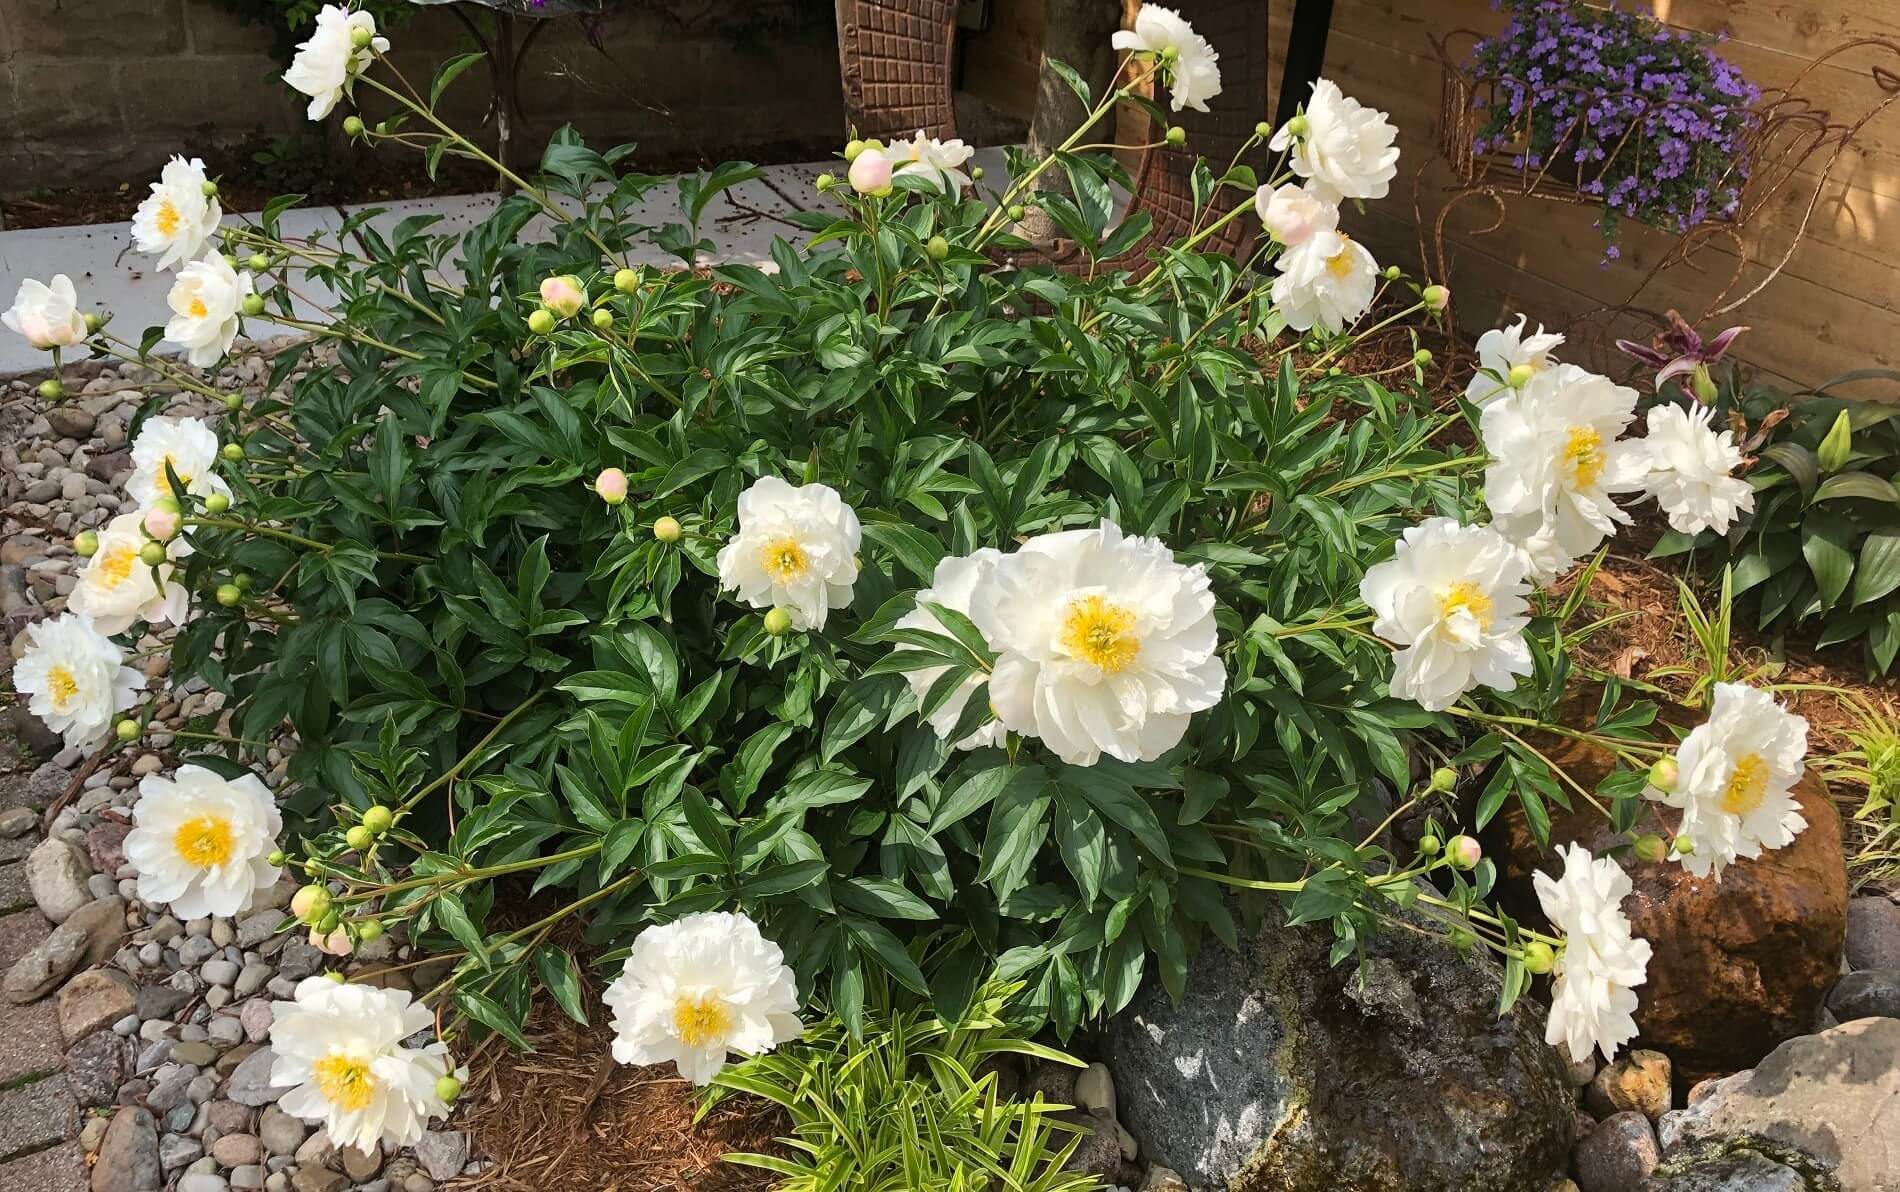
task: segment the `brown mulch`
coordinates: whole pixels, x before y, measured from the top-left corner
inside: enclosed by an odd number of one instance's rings
[[[499,1043],[487,1047],[474,1067],[459,1107],[458,1124],[474,1133],[474,1153],[494,1162],[478,1176],[452,1181],[446,1188],[491,1192],[568,1192],[581,1189],[620,1192],[764,1192],[778,1178],[762,1170],[721,1162],[725,1151],[782,1152],[773,1139],[787,1127],[777,1108],[751,1098],[731,1097],[695,1126],[697,1096],[669,1065],[634,1069],[612,1061],[607,1015],[590,992],[596,1024],[583,1029],[542,997],[525,1033],[536,1050],[529,1054]]]

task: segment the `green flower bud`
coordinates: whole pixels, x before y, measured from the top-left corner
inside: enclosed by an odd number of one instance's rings
[[[357,926],[357,939],[362,942],[371,942],[382,937],[385,933],[382,925],[378,919],[367,919],[360,922]]]
[[[289,857],[283,849],[273,849],[266,857],[267,863],[273,866],[283,866]]]
[[[1337,365],[1333,365],[1328,368],[1326,376],[1331,377],[1337,377],[1344,374],[1344,370],[1343,366]]]
[[[138,721],[128,718],[119,720],[115,727],[115,734],[118,740],[129,743],[138,739],[142,733],[142,727]]]
[[[1694,841],[1689,835],[1678,835],[1673,842],[1673,851],[1680,856],[1689,856],[1694,854],[1696,850]]]
[[[614,323],[614,315],[610,309],[602,307],[595,309],[591,316],[591,321],[596,330],[605,331],[611,329]]]
[[[1467,951],[1478,942],[1475,934],[1466,927],[1459,925],[1451,928],[1448,933],[1447,939],[1451,946],[1461,951]]]
[[[1429,788],[1433,791],[1450,791],[1456,786],[1457,774],[1455,770],[1449,767],[1438,767],[1433,772],[1430,779]]]
[[[220,455],[225,461],[234,463],[242,461],[245,457],[245,449],[240,443],[231,442],[223,445],[220,451]]]
[[[240,590],[247,593],[252,590],[254,583],[254,578],[249,572],[243,572],[236,575],[234,581]]]
[[[1523,388],[1535,377],[1536,371],[1531,364],[1518,364],[1511,367],[1507,375],[1507,383],[1513,388]]]
[[[843,151],[843,159],[848,163],[852,162],[868,147],[863,140],[853,139],[846,144]]]
[[[389,831],[394,822],[394,813],[389,807],[376,803],[366,810],[361,817],[361,823],[372,832],[379,835]]]
[[[271,264],[271,259],[266,253],[258,252],[252,254],[248,259],[247,263],[251,271],[260,272],[269,268]]]
[[[927,254],[933,260],[941,261],[947,257],[949,250],[949,245],[946,239],[940,235],[934,235],[927,241],[925,246]]]
[[[243,403],[242,393],[234,392],[225,395],[223,401],[227,411],[235,413],[242,409]]]
[[[447,1103],[452,1103],[458,1099],[463,1089],[462,1081],[451,1075],[445,1075],[437,1079],[435,1086],[435,1091],[438,1098]]]
[[[242,592],[234,583],[226,583],[218,586],[215,592],[215,598],[218,604],[224,607],[234,607],[241,603],[243,596]]]
[[[1425,287],[1421,292],[1421,299],[1428,310],[1435,312],[1443,311],[1449,303],[1450,294],[1448,288],[1439,284],[1433,284]]]
[[[219,515],[228,511],[231,503],[229,498],[221,493],[213,493],[205,499],[205,510],[212,515]]]
[[[359,852],[368,849],[374,842],[374,834],[364,825],[358,824],[348,829],[345,834],[345,841],[350,848]]]
[[[1174,125],[1166,130],[1164,139],[1169,146],[1178,148],[1186,144],[1187,136],[1186,130],[1182,126]]]
[[[57,401],[64,396],[65,390],[62,382],[56,378],[49,378],[39,384],[36,390],[39,397],[48,401]]]
[[[348,136],[353,138],[362,136],[365,130],[365,125],[361,118],[355,115],[350,115],[345,118],[342,124],[343,131]]]
[[[1382,271],[1382,275],[1385,280],[1391,281],[1398,280],[1403,274],[1401,269],[1395,265],[1389,265]]]
[[[1426,349],[1419,349],[1414,353],[1413,360],[1414,365],[1420,368],[1428,367],[1433,361],[1433,353]]]
[[[1666,793],[1673,792],[1677,787],[1680,776],[1678,762],[1672,757],[1664,757],[1653,763],[1649,770],[1648,783],[1657,790]]]
[[[772,636],[781,636],[791,628],[792,620],[790,613],[785,608],[774,607],[764,615],[763,624],[765,631]]]
[[[1179,48],[1173,45],[1167,45],[1161,50],[1159,56],[1163,62],[1172,63],[1178,59],[1179,53]]]
[[[87,312],[83,317],[88,334],[96,333],[106,324],[108,316],[99,312]]]
[[[1297,114],[1285,124],[1285,130],[1290,137],[1297,139],[1305,137],[1310,130],[1310,125],[1304,114]]]
[[[148,540],[140,550],[140,559],[147,566],[155,567],[167,562],[167,552],[164,544]]]
[[[827,171],[818,175],[815,181],[816,189],[821,192],[828,191],[836,184],[836,177]]]
[[[387,119],[379,122],[374,126],[374,131],[379,135],[387,135],[391,130],[391,124]]]
[[[356,25],[351,28],[351,43],[354,48],[359,49],[369,48],[373,39],[373,34],[370,28],[360,25]]]
[[[1542,941],[1531,941],[1524,946],[1523,955],[1523,965],[1529,972],[1539,975],[1548,973],[1554,967],[1556,956],[1552,948]]]
[[[206,180],[201,186],[201,192],[204,197],[209,198],[217,197],[219,193],[219,188],[217,182],[210,180]]]
[[[968,172],[973,181],[981,181],[984,175],[984,169],[980,166],[972,166]]]
[[[1436,856],[1442,848],[1442,843],[1438,836],[1428,833],[1421,837],[1418,846],[1420,853],[1425,856]]]
[[[224,261],[231,269],[236,270],[240,267],[240,261],[236,254],[232,252],[226,252],[221,254]]]
[[[96,532],[88,530],[80,533],[73,539],[73,549],[79,557],[89,558],[95,554],[98,548],[98,538]]]
[[[293,896],[290,906],[292,914],[300,921],[308,925],[314,925],[332,910],[333,899],[327,887],[319,883],[311,883],[300,888]]]
[[[1020,204],[1013,204],[1006,210],[1006,216],[1013,222],[1020,222],[1025,216],[1026,212],[1024,207]]]
[[[1657,834],[1645,834],[1637,838],[1633,843],[1633,853],[1640,860],[1650,863],[1662,862],[1666,857],[1668,852],[1668,843]]]
[[[1478,841],[1471,836],[1462,834],[1453,837],[1446,843],[1446,860],[1455,869],[1466,871],[1474,869],[1482,858],[1482,850]]]
[[[326,936],[335,931],[341,923],[340,913],[335,909],[330,909],[313,925],[318,934]]]
[[[1259,121],[1254,127],[1254,132],[1255,136],[1263,140],[1271,137],[1273,131],[1271,125],[1265,121]]]
[[[672,543],[677,541],[681,538],[683,531],[681,524],[677,519],[671,516],[663,516],[655,520],[653,528],[653,534],[656,539],[664,543]]]
[[[640,281],[640,273],[632,268],[623,268],[616,271],[613,277],[613,286],[618,292],[629,295],[633,294],[639,289]]]
[[[241,313],[247,317],[257,317],[263,314],[265,310],[265,301],[262,295],[255,294],[245,295],[241,303]]]
[[[545,336],[551,333],[555,325],[555,319],[552,313],[544,309],[536,309],[527,317],[527,326],[534,335]]]

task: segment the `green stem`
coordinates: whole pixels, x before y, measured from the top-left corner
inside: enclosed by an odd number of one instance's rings
[[[545,691],[537,693],[502,717],[484,737],[450,769],[425,786],[401,805],[400,810],[407,811],[415,806],[435,790],[452,780],[512,722],[536,704],[545,695]]]
[[[218,518],[190,517],[183,520],[184,526],[198,526],[239,530],[285,541],[327,554],[334,550],[333,545],[259,524]],[[427,557],[397,552],[375,551],[379,560],[421,563],[431,563],[437,561]]]

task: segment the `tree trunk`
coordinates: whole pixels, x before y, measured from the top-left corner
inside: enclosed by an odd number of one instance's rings
[[[1041,159],[1068,138],[1083,121],[1089,110],[1060,75],[1048,66],[1048,58],[1066,63],[1087,81],[1098,103],[1113,86],[1116,57],[1110,43],[1112,34],[1121,27],[1121,0],[1047,0],[1043,65],[1040,70],[1036,103],[1025,146],[1031,159]],[[1041,211],[1033,211],[1015,228],[1016,234],[1034,243],[1052,241],[1059,230]],[[1069,185],[1061,169],[1050,169],[1038,178],[1034,189],[1067,193]],[[1097,130],[1113,130],[1115,117],[1112,112],[1098,123]],[[1085,141],[1102,140],[1100,136],[1085,137]]]

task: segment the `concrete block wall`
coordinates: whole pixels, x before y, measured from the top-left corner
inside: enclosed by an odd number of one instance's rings
[[[174,151],[193,156],[255,136],[310,131],[299,98],[281,83],[266,29],[241,22],[212,0],[0,0],[0,197],[62,186],[142,185]],[[520,87],[529,127],[520,134],[521,156],[532,161],[551,129],[572,122],[597,148],[633,140],[657,160],[696,156],[712,161],[774,144],[816,144],[840,138],[843,121],[834,37],[823,29],[769,44],[746,44],[642,4],[604,18],[597,49],[572,19],[559,22],[537,38],[522,65]],[[393,35],[394,59],[411,81],[425,89],[439,62],[476,47],[461,23],[441,9],[425,9]],[[491,82],[479,63],[457,79],[444,106],[468,132],[487,106]],[[380,114],[365,93],[366,115]]]

